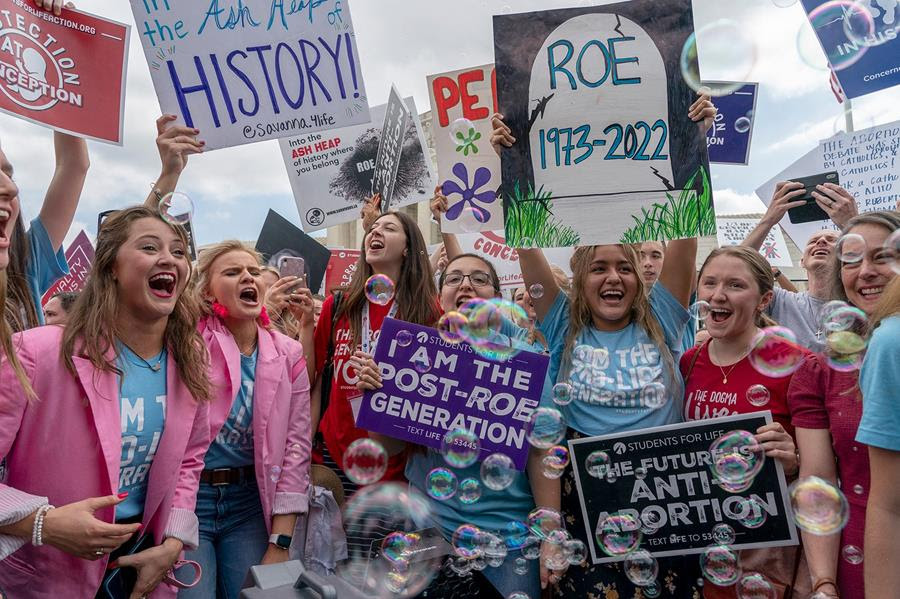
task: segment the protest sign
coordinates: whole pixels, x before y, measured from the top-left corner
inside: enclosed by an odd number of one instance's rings
[[[361,205],[370,194],[376,157],[386,105],[371,108],[372,122],[334,130],[324,134],[312,134],[278,140],[280,149],[288,174],[303,229],[308,232],[355,220],[359,217]],[[431,161],[426,158],[423,148],[427,148],[419,119],[414,117],[410,119],[404,138],[391,205],[393,209],[430,198],[434,187]],[[414,99],[409,97],[404,100],[412,116],[417,114]]]
[[[348,287],[356,268],[361,251],[348,249],[330,249],[331,255],[326,270],[324,292],[326,294],[332,293],[335,289],[342,289]]]
[[[410,112],[395,87],[392,84],[387,105],[377,152],[372,180],[371,191],[372,196],[377,194],[381,196],[380,205],[381,212],[386,214],[390,209],[405,135],[410,117]]]
[[[278,0],[241,0],[236,4],[190,0],[130,0],[162,112],[179,115],[179,122],[198,129],[209,150],[368,122],[369,113],[348,0],[320,0],[301,2]]]
[[[754,228],[760,223],[759,219],[717,217],[717,238],[720,247],[740,245]],[[769,232],[758,252],[773,266],[780,267],[792,267],[793,263],[780,227],[776,225]]]
[[[773,420],[767,411],[572,440],[568,441],[580,502],[593,564],[622,560],[627,556],[611,557],[599,545],[595,528],[613,514],[625,515],[625,521],[655,531],[644,534],[641,546],[656,557],[702,553],[707,546],[716,543],[712,530],[717,524],[726,523],[735,530],[736,541],[727,545],[735,550],[799,544],[797,532],[791,519],[784,472],[778,460],[766,459],[759,472],[746,489],[732,493],[720,487],[710,468],[711,456],[710,447],[722,434],[737,430],[754,431]],[[610,460],[607,468],[589,470],[586,463],[589,454],[604,451]]]
[[[502,289],[514,289],[524,285],[519,259],[516,250],[506,245],[502,231],[484,231],[480,232],[459,234],[455,235],[464,253],[472,253],[483,257],[495,266]],[[570,261],[574,248],[553,248],[544,250],[545,256],[550,264],[559,267],[571,278]],[[429,252],[433,253],[441,244],[436,244],[430,247]]]
[[[284,256],[302,257],[305,261],[306,277],[310,289],[314,294],[320,290],[330,256],[329,250],[275,211],[270,209],[260,233],[255,248],[262,254],[266,264],[277,268],[279,259]]]
[[[59,280],[49,289],[45,292],[41,300],[43,306],[54,294],[62,292],[74,292],[82,290],[89,274],[94,257],[94,249],[85,231],[82,229],[64,253],[69,270],[69,274]]]
[[[739,87],[737,83],[711,82],[728,88],[737,87],[732,93],[716,97],[715,102],[717,112],[713,126],[707,133],[707,140],[709,163],[748,165],[749,155],[756,104],[758,83],[748,83]]]
[[[443,194],[449,199],[449,210],[442,216],[441,230],[448,233],[460,233],[503,229],[502,202],[497,201],[501,178],[500,161],[490,144],[492,115],[498,111],[496,95],[496,75],[492,64],[429,76],[427,80],[432,108],[432,136],[437,159],[438,175]]]
[[[846,96],[851,99],[900,84],[900,26],[900,4],[894,0],[861,0],[857,2],[835,2],[827,0],[802,0],[803,7],[828,61]]]
[[[756,190],[758,197],[768,206],[778,182],[833,171],[838,173],[840,185],[855,197],[859,212],[883,210],[896,210],[900,199],[900,162],[897,157],[900,146],[900,121],[848,133],[842,133],[825,140]],[[779,224],[801,249],[813,234],[823,229],[839,230],[831,220],[794,224],[786,214]]]
[[[519,471],[524,469],[528,455],[527,429],[532,413],[539,405],[548,363],[548,356],[523,351],[502,362],[478,356],[467,343],[452,344],[444,341],[434,329],[387,318],[383,324],[374,357],[382,373],[382,388],[364,393],[356,423],[358,427],[427,447],[439,448],[446,432],[463,427],[477,434],[480,441],[480,460],[493,453],[502,453],[510,457]],[[426,362],[431,368],[422,373],[414,365]]]
[[[501,153],[506,239],[512,247],[532,246],[551,247],[691,237],[714,234],[715,224],[704,133],[687,115],[695,95],[680,75],[680,50],[693,32],[691,0],[672,0],[663,4],[650,0],[636,0],[609,5],[494,16],[495,61],[500,109],[517,142]]]
[[[34,123],[77,136],[122,145],[123,119],[129,26],[65,7],[59,16],[36,7],[32,0],[0,0],[0,92],[0,110]]]

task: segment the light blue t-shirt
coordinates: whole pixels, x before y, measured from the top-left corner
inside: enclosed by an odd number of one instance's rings
[[[697,320],[693,317],[691,317],[683,328],[679,348],[680,354],[685,352],[696,344]],[[696,302],[697,298],[696,292],[692,292],[688,305],[692,305]]]
[[[860,386],[863,398],[863,413],[856,437],[856,441],[871,446],[894,451],[900,451],[900,397],[897,390],[900,389],[900,316],[895,315],[883,321],[873,334],[860,373]]]
[[[150,469],[164,429],[166,410],[166,349],[155,357],[145,361],[126,347],[119,345],[120,354],[116,364],[123,373],[120,382],[120,411],[122,442],[122,450],[119,477],[119,493],[128,492],[128,497],[116,507],[116,519],[120,520],[137,516],[143,512]],[[154,371],[147,364],[154,365],[159,364],[159,371]]]
[[[235,468],[254,464],[253,410],[255,378],[257,359],[256,349],[250,356],[241,355],[241,383],[228,417],[205,455],[205,468]]]
[[[592,436],[664,425],[681,421],[684,384],[678,368],[683,330],[690,317],[687,311],[662,284],[656,282],[649,295],[651,310],[663,330],[667,346],[674,359],[673,365],[667,365],[662,353],[643,328],[633,322],[621,330],[612,332],[599,331],[591,325],[581,329],[572,350],[580,356],[566,377],[560,380],[560,368],[569,325],[570,303],[566,295],[560,291],[549,312],[539,325],[551,347],[550,380],[570,383],[574,400],[560,408],[569,426],[584,434]],[[550,392],[550,387],[545,385],[544,396]]]
[[[62,247],[54,252],[47,232],[39,217],[32,220],[27,234],[30,254],[26,263],[25,275],[30,294],[34,302],[39,323],[44,325],[44,318],[41,306],[41,299],[44,293],[59,279],[69,274],[69,270]]]

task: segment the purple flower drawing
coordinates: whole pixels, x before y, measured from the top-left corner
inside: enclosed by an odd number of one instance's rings
[[[490,211],[476,203],[492,204],[497,198],[496,192],[490,189],[479,192],[477,191],[487,184],[491,178],[490,169],[483,167],[477,168],[474,174],[471,186],[468,181],[468,171],[464,163],[456,163],[451,170],[462,183],[462,187],[453,180],[445,181],[442,186],[442,193],[452,200],[451,195],[459,194],[462,198],[455,203],[450,204],[446,214],[447,220],[456,220],[461,216],[467,205],[471,205],[474,218],[481,223],[489,222],[491,216]]]

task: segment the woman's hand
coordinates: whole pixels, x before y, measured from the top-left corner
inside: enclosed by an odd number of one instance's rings
[[[125,542],[141,528],[141,524],[112,524],[98,519],[94,516],[94,512],[103,508],[114,506],[122,502],[128,494],[121,494],[87,499],[49,510],[44,517],[42,537],[43,542],[72,555],[89,560],[97,560],[112,552]]]
[[[382,387],[382,380],[380,371],[371,354],[366,353],[362,351],[357,351],[349,358],[349,363],[356,369],[358,378],[357,384],[357,388],[362,391],[378,389]]]
[[[789,209],[805,205],[805,200],[796,200],[796,198],[804,195],[805,190],[802,184],[791,181],[777,182],[773,196],[761,222],[766,223],[770,228],[775,226],[782,219]]]
[[[706,134],[713,124],[717,111],[708,94],[697,93],[701,96],[690,106],[688,115],[693,121],[697,122],[702,134]]]
[[[433,197],[430,201],[430,210],[435,222],[440,223],[443,214],[446,213],[449,207],[449,201],[447,197],[443,195],[441,185],[435,187]]]
[[[311,291],[307,288],[301,287],[292,290],[289,295],[287,307],[296,320],[300,323],[301,327],[310,327],[315,326],[315,305]]]
[[[64,7],[68,9],[75,6],[70,2],[64,2],[64,0],[34,0],[36,6],[45,10],[52,12],[58,17],[61,13],[61,9]]]
[[[548,568],[546,564],[547,560],[552,556],[558,560],[558,554],[563,551],[561,546],[544,540],[541,545],[540,560],[540,576],[541,588],[544,589],[549,585],[556,585],[562,578],[568,568],[568,563],[561,569],[556,570]]]
[[[265,565],[281,563],[289,560],[289,551],[270,543],[261,561],[261,565]]]
[[[297,285],[298,277],[294,276],[287,276],[281,278],[275,283],[267,289],[265,297],[265,304],[268,310],[275,314],[280,314],[289,307],[289,302],[291,298],[292,286]]]
[[[826,183],[816,186],[816,190],[810,194],[816,201],[820,208],[826,212],[831,219],[839,228],[843,228],[851,218],[858,214],[858,210],[855,198],[846,190],[841,186],[831,183]]]
[[[381,196],[380,194],[376,194],[370,198],[366,199],[361,207],[360,216],[363,229],[366,233],[371,227],[380,215]]]
[[[121,556],[111,567],[131,567],[137,569],[137,581],[129,599],[140,599],[154,591],[167,575],[179,557],[183,548],[183,543],[177,539],[169,537],[160,545],[153,547],[132,555]]]
[[[495,152],[500,156],[502,147],[511,147],[516,142],[516,138],[512,136],[510,128],[503,121],[504,116],[496,112],[492,117],[491,123],[492,125],[492,131],[490,139],[491,144]]]
[[[181,125],[168,126],[178,118],[174,115],[168,114],[159,117],[156,121],[158,135],[156,142],[162,165],[162,177],[169,175],[179,176],[186,166],[189,155],[202,153],[205,142],[196,140],[199,130]]]
[[[786,474],[790,476],[797,474],[799,470],[799,461],[794,441],[779,422],[773,422],[757,429],[756,440],[767,457],[774,458],[781,462]]]

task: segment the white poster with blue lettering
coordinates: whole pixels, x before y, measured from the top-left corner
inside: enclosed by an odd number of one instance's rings
[[[162,112],[179,115],[179,122],[198,129],[207,150],[217,149],[367,122],[371,119],[347,0],[130,0]]]

